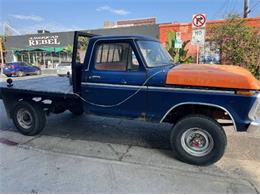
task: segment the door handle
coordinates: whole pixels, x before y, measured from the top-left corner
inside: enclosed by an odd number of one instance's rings
[[[100,79],[102,77],[97,75],[93,75],[88,77],[90,78],[88,79]]]
[[[123,84],[127,84],[127,81],[123,80],[122,83]]]

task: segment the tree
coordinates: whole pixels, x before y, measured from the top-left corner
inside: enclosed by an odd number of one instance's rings
[[[241,19],[238,15],[229,15],[223,24],[218,24],[214,25],[209,28],[207,40],[215,42],[218,46],[220,51],[221,63],[224,64],[229,64],[241,66],[246,68],[254,75],[258,78],[260,78],[260,30],[253,27],[246,26],[245,20]]]
[[[73,50],[73,46],[71,44],[67,45],[66,47],[64,47],[63,51],[70,55],[72,55]]]
[[[5,37],[2,35],[0,35],[0,74],[2,70],[2,66],[4,63],[4,56],[5,46],[4,48]]]
[[[85,56],[88,44],[88,39],[85,37],[80,37],[82,36],[78,37],[77,54],[77,61],[79,61],[79,62],[83,63]],[[72,55],[73,51],[73,45],[70,44],[66,46],[63,51],[70,55]]]
[[[176,62],[181,63],[192,63],[192,57],[187,55],[189,50],[185,49],[189,41],[185,41],[182,43],[182,47],[180,48],[179,49],[174,47],[175,46],[176,36],[176,32],[172,31],[169,31],[167,34],[167,39],[166,48],[174,60],[175,64]]]

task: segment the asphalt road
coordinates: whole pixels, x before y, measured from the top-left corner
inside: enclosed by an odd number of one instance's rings
[[[7,118],[2,102],[0,102],[0,172],[0,192],[11,193],[71,193],[188,193],[260,193],[260,138],[259,134],[236,133],[231,127],[225,128],[228,138],[228,146],[224,157],[217,163],[208,167],[198,167],[179,162],[171,155],[169,140],[171,125],[165,124],[157,124],[85,115],[76,117],[68,112],[61,114],[48,116],[46,127],[40,135],[32,137],[23,136],[18,133],[13,125],[11,120]]]

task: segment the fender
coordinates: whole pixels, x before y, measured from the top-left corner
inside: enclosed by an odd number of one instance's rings
[[[232,121],[234,128],[235,131],[237,131],[237,129],[235,121],[233,115],[225,108],[216,104],[211,104],[199,102],[182,102],[184,103],[180,103],[176,105],[175,105],[169,109],[166,113],[162,118],[160,121],[160,123],[162,123],[166,116],[173,110],[180,106],[185,105],[201,105],[213,107],[219,108],[226,112],[228,114]]]

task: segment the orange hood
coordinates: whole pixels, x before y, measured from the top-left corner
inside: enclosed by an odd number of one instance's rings
[[[260,90],[260,83],[250,72],[245,69],[241,67],[228,65],[220,65],[198,64],[184,64],[175,67],[170,70],[167,74],[166,84],[180,85],[189,86],[212,87],[220,88],[239,89]]]

